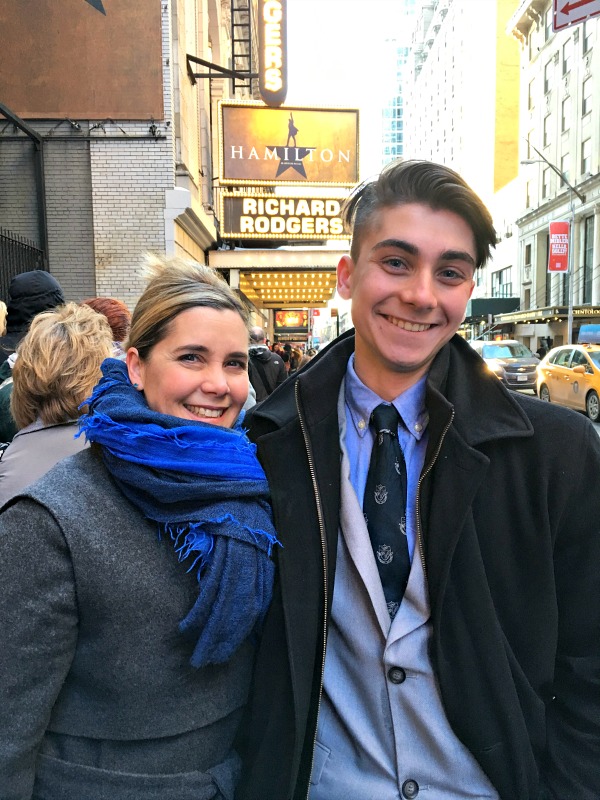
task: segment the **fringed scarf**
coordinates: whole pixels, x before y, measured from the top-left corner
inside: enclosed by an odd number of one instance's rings
[[[180,561],[197,570],[199,593],[195,604],[180,624],[180,629],[198,637],[191,660],[194,667],[226,662],[241,644],[260,627],[271,598],[274,568],[270,557],[272,546],[279,543],[272,524],[267,481],[255,454],[255,447],[241,430],[241,418],[232,429],[201,422],[190,422],[150,410],[143,395],[130,383],[125,363],[109,357],[102,364],[103,376],[88,401],[89,412],[80,419],[80,429],[89,441],[99,443],[105,465],[128,500],[149,519],[157,522],[159,534],[171,541]]]

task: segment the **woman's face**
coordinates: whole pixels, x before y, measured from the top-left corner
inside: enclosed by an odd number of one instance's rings
[[[196,307],[181,312],[170,323],[167,335],[154,346],[145,360],[141,360],[135,348],[129,348],[126,359],[130,379],[144,394],[149,407],[155,411],[188,420],[199,420],[222,427],[232,427],[246,401],[249,387],[247,367],[248,359],[248,332],[243,320],[235,311]]]

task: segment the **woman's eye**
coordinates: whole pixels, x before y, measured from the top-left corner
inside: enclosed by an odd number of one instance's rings
[[[180,361],[187,363],[195,363],[199,358],[199,356],[195,353],[186,353],[188,354],[184,354],[180,357]]]
[[[226,366],[233,367],[238,369],[247,370],[247,362],[241,360],[233,359],[228,362],[227,362]]]

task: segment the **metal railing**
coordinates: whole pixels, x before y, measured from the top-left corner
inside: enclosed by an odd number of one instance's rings
[[[7,301],[10,282],[15,275],[35,269],[44,269],[44,255],[42,250],[35,245],[35,243],[6,229],[0,228],[0,299]]]

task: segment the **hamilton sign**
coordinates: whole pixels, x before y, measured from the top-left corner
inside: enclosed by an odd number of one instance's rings
[[[339,186],[354,186],[358,180],[358,109],[288,107],[276,108],[266,107],[262,104],[221,102],[219,107],[220,137],[220,169],[219,180],[222,185],[272,185],[286,183],[329,184]]]
[[[349,238],[340,215],[343,198],[333,198],[282,197],[271,194],[267,195],[248,195],[223,193],[221,197],[221,215],[222,226],[221,237],[226,238],[288,240],[292,239],[315,240],[340,239]]]

